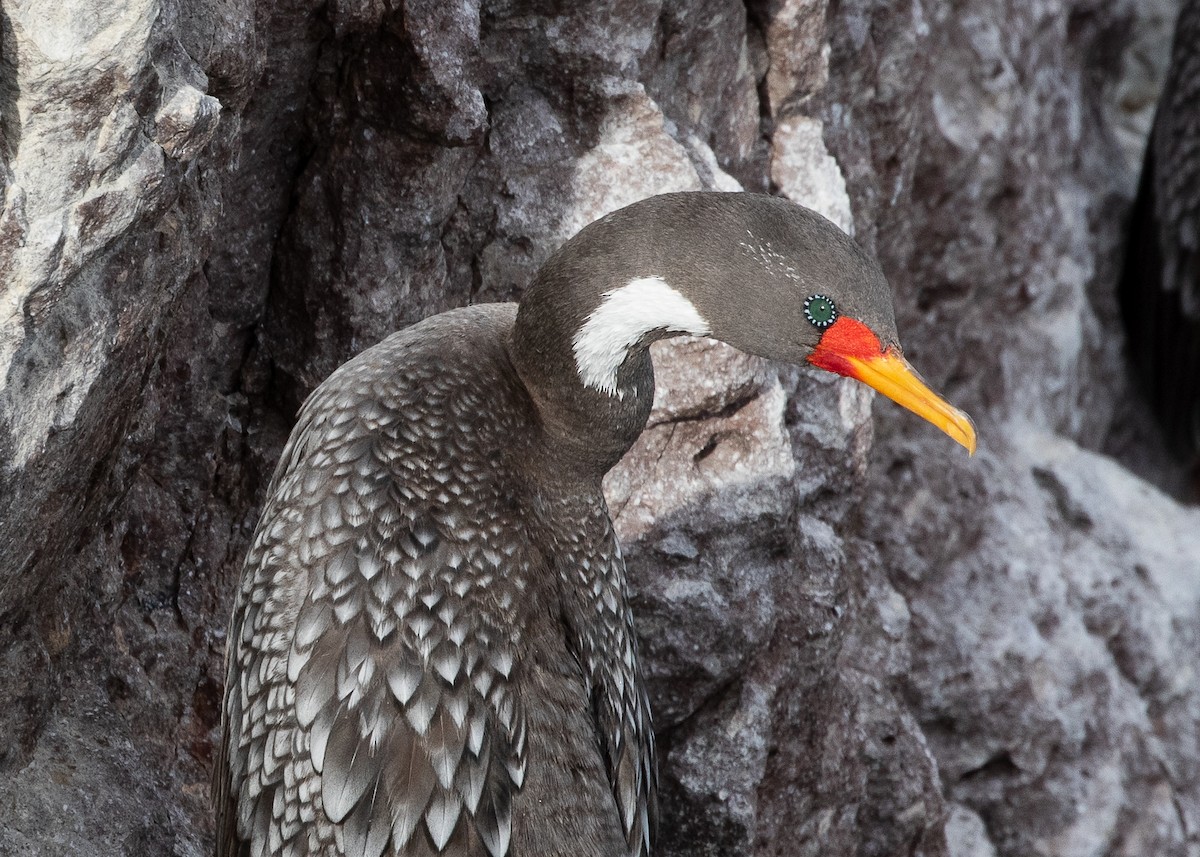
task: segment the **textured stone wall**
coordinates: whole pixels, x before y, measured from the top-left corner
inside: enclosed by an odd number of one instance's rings
[[[970,402],[985,441],[977,461],[947,458],[903,416],[880,408],[879,442],[873,448],[862,532],[878,547],[891,584],[908,605],[902,636],[907,662],[895,682],[936,758],[951,814],[948,829],[953,854],[1192,855],[1200,848],[1200,785],[1195,724],[1200,707],[1194,660],[1200,632],[1200,515],[1138,479],[1105,452],[1170,487],[1181,480],[1153,449],[1160,439],[1145,429],[1123,362],[1113,294],[1123,210],[1132,186],[1113,100],[1129,91],[1131,74],[1105,78],[1139,57],[1122,52],[1133,41],[1125,28],[1137,7],[1008,3],[995,12],[930,13],[939,61],[924,83],[931,109],[906,201],[884,202],[887,185],[863,188],[855,213],[869,215],[878,248],[900,293],[897,306],[913,359],[956,399]],[[867,126],[895,121],[864,100],[857,80],[844,95]],[[851,132],[833,148],[855,148]]]
[[[0,669],[0,855],[202,855],[209,849],[208,789],[229,598],[267,480],[300,400],[335,366],[396,328],[453,305],[513,298],[556,245],[600,214],[650,193],[691,188],[771,190],[821,210],[875,250],[896,289],[899,324],[910,360],[980,423],[981,453],[971,460],[936,431],[851,382],[769,365],[706,342],[657,345],[660,401],[642,442],[608,478],[611,504],[627,553],[662,749],[663,855],[1187,855],[1200,853],[1199,511],[1172,498],[1183,490],[1125,376],[1113,296],[1121,227],[1165,54],[1174,2],[1074,0],[673,0],[556,3],[543,0],[126,0],[0,1]]]

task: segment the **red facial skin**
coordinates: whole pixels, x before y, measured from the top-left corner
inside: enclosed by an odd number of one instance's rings
[[[808,359],[810,363],[822,369],[858,380],[937,427],[973,454],[976,446],[976,431],[969,417],[933,392],[905,360],[896,346],[889,346],[885,349],[877,335],[861,322],[841,315],[825,331]]]
[[[846,316],[840,316],[823,334],[817,346],[808,358],[808,362],[822,369],[841,375],[858,378],[858,373],[846,357],[852,357],[864,360],[880,357],[883,352],[882,344],[876,335],[864,324]]]

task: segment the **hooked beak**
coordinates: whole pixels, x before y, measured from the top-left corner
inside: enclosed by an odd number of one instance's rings
[[[931,390],[895,347],[883,348],[877,336],[865,325],[852,318],[841,316],[824,333],[818,345],[808,359],[810,363],[826,370],[857,379],[933,424],[973,454],[976,448],[976,433],[973,423],[965,413],[951,405]]]

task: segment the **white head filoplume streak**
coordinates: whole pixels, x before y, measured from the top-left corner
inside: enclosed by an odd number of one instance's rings
[[[660,277],[652,276],[633,279],[625,285],[605,293],[600,304],[588,317],[573,339],[573,350],[579,375],[584,385],[609,395],[621,395],[617,389],[617,372],[631,348],[652,331],[659,330],[703,336],[711,333],[711,327],[690,301]]]

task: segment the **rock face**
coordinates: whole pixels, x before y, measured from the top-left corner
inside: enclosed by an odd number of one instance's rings
[[[0,855],[202,855],[211,847],[208,779],[218,719],[228,602],[262,494],[299,402],[333,367],[394,329],[452,305],[514,298],[555,246],[598,215],[650,193],[691,188],[771,190],[826,212],[877,253],[894,285],[908,358],[980,423],[981,453],[969,461],[932,429],[884,401],[872,429],[870,394],[852,382],[767,365],[706,342],[658,345],[660,401],[644,438],[607,480],[612,509],[625,544],[662,749],[663,855],[1200,855],[1200,574],[1200,512],[1171,498],[1181,489],[1125,376],[1113,294],[1121,233],[1175,6],[1087,0],[900,0],[625,0],[600,6],[512,0],[353,0],[9,1],[0,9],[0,296]]]

